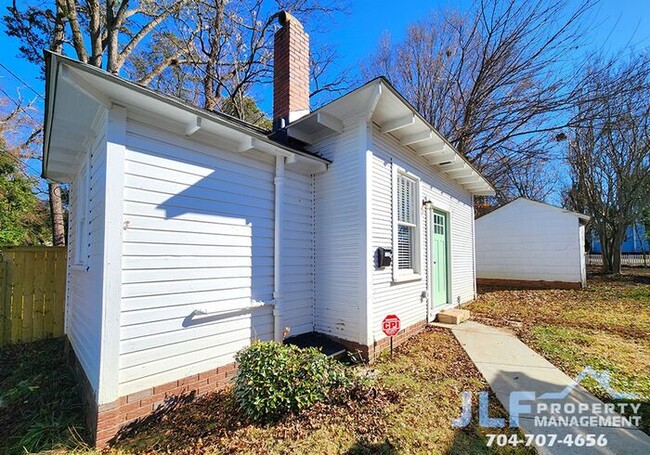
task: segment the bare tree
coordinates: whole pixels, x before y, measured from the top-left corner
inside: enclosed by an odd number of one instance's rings
[[[559,174],[558,170],[554,168],[552,161],[545,157],[541,157],[536,160],[532,160],[518,167],[506,167],[502,174],[505,181],[496,183],[502,190],[499,195],[498,202],[502,204],[510,201],[519,197],[523,197],[537,201],[544,202],[553,194],[558,190]]]
[[[179,16],[177,21],[169,23],[154,34],[155,44],[165,51],[149,54],[143,49],[126,69],[130,77],[163,90],[170,89],[176,94],[209,110],[223,110],[226,105],[229,114],[242,119],[247,117],[253,89],[270,83],[272,78],[273,35],[277,28],[276,19],[280,10],[287,10],[309,23],[310,28],[316,28],[321,21],[333,14],[344,10],[344,2],[316,0],[288,0],[277,2],[269,12],[270,2],[259,0],[230,1],[226,0],[194,0]],[[328,70],[333,66],[335,53],[331,47],[315,47],[312,53],[311,75],[314,87],[312,97],[341,92],[350,88],[352,79],[345,78],[349,71],[339,71],[331,78],[332,72]],[[173,62],[157,73],[151,69],[169,59]]]
[[[42,63],[41,54],[43,48],[51,48],[50,44],[52,37],[60,33],[62,37],[59,48],[62,52],[67,44],[73,49],[78,60],[103,68],[114,74],[118,73],[136,49],[148,35],[182,10],[191,0],[107,0],[103,2],[99,0],[58,0],[18,6],[16,0],[8,9],[9,13],[3,19],[8,35],[21,39],[21,54],[32,62]],[[64,30],[58,29],[61,17],[65,25]]]
[[[48,48],[60,53],[72,51],[79,60],[117,74],[124,68],[126,74],[142,83],[209,109],[226,109],[230,114],[243,119],[255,118],[263,126],[266,119],[256,109],[249,92],[254,84],[269,82],[271,71],[271,49],[275,18],[280,10],[289,9],[307,19],[343,10],[337,1],[295,0],[272,2],[260,0],[231,1],[227,0],[79,0],[51,0],[18,5],[15,0],[3,20],[8,35],[19,38],[21,42],[20,53],[28,60],[42,65],[42,48]],[[65,242],[60,184],[52,182],[49,186],[54,242],[55,246]],[[342,79],[317,85],[317,93],[345,88]],[[326,66],[333,60],[331,51],[321,65],[314,66],[319,69],[318,80],[322,82]]]
[[[62,246],[66,245],[66,237],[64,213],[62,200],[61,187],[59,182],[48,181],[48,192],[50,212],[52,236],[52,241],[54,246]],[[50,49],[61,54],[65,38],[65,14],[59,3],[57,3],[51,42]]]
[[[28,5],[21,10],[15,0],[9,9],[9,14],[2,19],[9,35],[21,39],[20,53],[31,62],[42,64],[41,52],[44,47],[62,54],[66,44],[70,45],[79,60],[98,67],[105,65],[107,71],[117,74],[144,38],[174,14],[178,13],[189,0],[162,0],[152,1],[108,0],[104,3],[97,0],[89,0],[82,2],[75,0],[53,0],[54,11],[41,5]],[[56,182],[48,182],[48,186],[53,242],[54,246],[65,245],[65,233],[64,216],[60,184]],[[163,61],[151,72],[161,72],[169,62]]]
[[[640,218],[643,209],[647,202],[650,185],[650,55],[640,55],[632,58],[628,63],[615,65],[610,62],[601,63],[585,73],[582,80],[582,97],[578,98],[577,117],[583,121],[579,127],[574,128],[569,138],[568,160],[572,173],[572,184],[568,194],[573,202],[581,205],[592,218],[591,222],[599,235],[603,254],[603,268],[605,273],[621,273],[621,246],[627,228]]]
[[[446,11],[410,26],[405,40],[393,44],[389,37],[384,37],[375,56],[365,70],[367,77],[382,73],[388,76],[412,104],[465,156],[494,181],[502,199],[518,191],[511,177],[526,174],[517,170],[535,168],[530,165],[541,157],[548,157],[553,147],[553,131],[566,126],[571,119],[564,115],[571,104],[575,79],[572,73],[562,69],[572,51],[580,43],[581,27],[595,1],[584,0],[572,9],[566,0],[503,1],[495,0],[478,0],[468,12]]]

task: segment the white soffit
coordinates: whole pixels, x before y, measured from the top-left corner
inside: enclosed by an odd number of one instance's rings
[[[366,112],[370,113],[372,121],[378,125],[381,134],[389,134],[396,138],[402,146],[410,148],[415,155],[428,161],[432,168],[443,173],[461,185],[471,194],[490,196],[495,194],[495,190],[489,182],[463,157],[427,122],[409,105],[385,79],[378,78],[330,103],[289,125],[287,129],[290,136],[309,144],[317,134],[324,132],[340,132],[344,119],[356,117]]]
[[[458,153],[448,141],[443,137],[427,122],[418,115],[392,88],[388,87],[377,105],[372,118],[383,134],[389,134],[395,137],[402,146],[412,149],[416,155],[426,160],[430,166],[443,173],[460,184],[470,193],[476,195],[494,195],[495,192],[490,183],[465,159]],[[413,121],[405,121],[410,117]]]
[[[328,161],[281,145],[267,138],[262,132],[257,133],[208,111],[190,106],[176,99],[158,93],[85,64],[54,54],[49,54],[49,74],[47,116],[49,123],[44,151],[44,176],[67,183],[70,179],[74,168],[87,144],[75,137],[85,138],[91,134],[91,125],[101,108],[107,109],[113,103],[125,106],[132,114],[153,116],[161,123],[178,125],[178,133],[187,136],[218,135],[224,146],[229,145],[236,152],[246,152],[251,151],[286,157],[288,165],[307,169],[314,172],[320,172],[326,169]],[[336,120],[322,114],[321,120],[333,127],[337,126]]]

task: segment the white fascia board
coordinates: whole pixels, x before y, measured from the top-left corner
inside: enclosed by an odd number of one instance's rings
[[[312,160],[327,163],[328,160],[292,150],[288,147],[276,143],[265,136],[263,132],[258,133],[209,111],[191,105],[179,99],[164,94],[111,74],[90,65],[56,54],[50,53],[49,57],[60,73],[64,67],[69,81],[74,81],[78,88],[108,108],[115,102],[127,105],[129,104],[129,96],[135,93],[156,101],[157,107],[149,110],[153,113],[159,113],[167,117],[171,107],[191,114],[202,119],[202,127],[207,129],[208,123],[213,123],[222,127],[226,127],[245,135],[249,135],[264,146],[254,148],[273,154],[279,154],[291,160],[294,155],[300,155]],[[114,93],[120,92],[120,96],[107,97],[100,89],[96,87],[93,79],[108,82],[115,89]],[[64,78],[59,73],[58,78]]]
[[[288,151],[284,149],[273,145],[259,139],[253,137],[251,142],[254,149],[276,156],[285,157],[287,163],[291,163],[295,162],[296,158],[296,154]]]

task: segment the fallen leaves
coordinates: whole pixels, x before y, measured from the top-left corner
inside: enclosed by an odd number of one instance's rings
[[[650,369],[650,269],[628,269],[626,275],[615,277],[592,275],[588,281],[588,288],[580,290],[511,290],[485,289],[476,301],[466,307],[472,311],[472,319],[490,325],[511,328],[530,346],[571,376],[575,376],[586,366],[611,371],[614,382],[624,391],[650,396],[650,381],[647,373]],[[584,384],[590,391],[605,401],[610,397],[596,384],[588,381]],[[646,403],[641,406],[646,417],[641,426],[646,432],[650,431],[650,405]]]

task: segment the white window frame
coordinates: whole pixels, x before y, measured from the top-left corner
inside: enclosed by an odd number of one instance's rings
[[[89,220],[90,166],[90,157],[88,153],[82,167],[79,172],[79,178],[75,185],[76,197],[76,201],[75,213],[76,217],[75,230],[75,258],[74,265],[80,267],[86,267],[88,264],[88,259],[89,249],[88,245],[89,239]]]
[[[415,175],[398,166],[394,165],[393,168],[392,185],[393,189],[392,193],[393,249],[393,260],[392,264],[393,272],[393,282],[400,282],[422,280],[422,250],[421,233],[422,227],[421,204],[420,198],[421,190],[421,179]],[[398,230],[399,224],[408,224],[399,222],[398,217],[398,177],[406,178],[414,181],[415,193],[413,197],[413,207],[415,218],[414,232],[413,269],[399,269]]]

